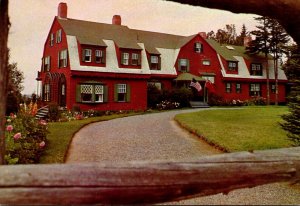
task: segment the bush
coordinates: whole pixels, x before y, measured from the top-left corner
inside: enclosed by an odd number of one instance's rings
[[[148,108],[156,108],[156,105],[160,103],[162,101],[163,95],[162,91],[158,89],[155,85],[150,85],[152,84],[148,85],[147,92],[147,102]]]
[[[245,105],[250,106],[257,105],[262,105],[260,106],[265,105],[266,105],[266,98],[260,97],[252,97],[250,100],[246,101],[245,100]]]
[[[49,119],[50,121],[54,121],[55,122],[59,120],[61,116],[61,113],[60,113],[58,105],[56,103],[53,103],[49,104]]]
[[[12,114],[7,118],[6,123],[6,130],[5,134],[6,140],[6,154],[5,158],[8,164],[27,164],[38,163],[41,155],[46,145],[47,126],[47,122],[43,120],[39,121],[35,119],[34,114],[33,116],[34,110],[33,112],[34,107],[27,107],[27,111],[24,106],[20,111],[17,116]]]

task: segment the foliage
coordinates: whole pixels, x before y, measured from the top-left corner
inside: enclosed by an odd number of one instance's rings
[[[289,113],[282,116],[283,120],[285,121],[281,124],[282,128],[288,132],[288,138],[292,140],[294,146],[300,146],[300,91],[300,53],[297,47],[294,47],[292,51],[293,55],[289,58],[287,62],[284,66],[284,69],[287,74],[292,85],[290,94],[288,98],[289,103],[288,105],[289,109]]]
[[[59,120],[61,116],[61,113],[60,113],[58,105],[56,103],[52,103],[50,104],[49,105],[49,121],[53,121],[55,122]]]
[[[46,141],[47,129],[47,123],[44,121],[39,121],[34,118],[34,114],[36,111],[36,106],[33,104],[26,107],[22,106],[18,114],[16,115],[12,114],[7,118],[6,125],[6,130],[5,134],[6,140],[6,154],[5,158],[8,164],[27,164],[38,163],[41,155],[45,147],[47,140]]]
[[[163,95],[162,91],[158,89],[155,85],[151,84],[149,84],[147,88],[147,102],[148,108],[156,108],[156,105],[160,103],[162,101]]]
[[[162,110],[170,110],[179,108],[180,104],[180,103],[177,102],[163,101],[161,103],[157,104],[157,109]]]
[[[209,110],[192,113],[176,115],[175,119],[182,125],[190,131],[204,138],[208,142],[228,152],[241,151],[272,149],[292,146],[291,143],[286,137],[286,133],[277,125],[280,120],[280,115],[287,113],[287,107],[269,106],[271,107],[245,107],[242,109]]]

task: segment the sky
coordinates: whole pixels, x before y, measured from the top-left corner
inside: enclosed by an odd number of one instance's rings
[[[253,30],[257,22],[253,19],[254,15],[246,14],[234,14],[226,11],[216,10],[190,6],[162,0],[63,0],[10,0],[9,11],[11,25],[8,46],[10,49],[10,63],[17,62],[19,70],[23,71],[25,79],[23,85],[24,87],[23,94],[29,94],[36,93],[37,89],[37,84],[36,80],[37,74],[41,67],[41,60],[43,52],[43,47],[54,18],[57,14],[57,7],[60,2],[65,2],[68,6],[68,17],[70,18],[105,23],[111,23],[113,14],[121,15],[122,20],[122,24],[134,29],[188,36],[201,32],[208,32],[212,30],[216,31],[217,29],[224,28],[226,24],[236,24],[238,35],[243,24],[245,24],[248,30]]]

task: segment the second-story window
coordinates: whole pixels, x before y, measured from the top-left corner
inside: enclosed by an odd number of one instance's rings
[[[53,46],[54,44],[54,33],[51,33],[50,36],[50,46]]]
[[[139,54],[135,53],[132,53],[132,57],[131,64],[134,65],[138,65],[139,61]]]
[[[62,40],[62,31],[60,28],[56,33],[56,43],[60,43]]]
[[[129,53],[122,53],[121,56],[121,64],[125,65],[129,65]]]
[[[59,68],[66,67],[67,67],[68,60],[67,55],[67,50],[63,50],[59,52],[59,56],[58,65]]]
[[[179,71],[185,72],[188,72],[189,70],[189,60],[187,59],[179,59],[178,65],[179,64],[178,66],[179,68],[178,67]]]
[[[51,60],[50,56],[48,56],[44,58],[44,71],[50,71],[51,64]]]
[[[151,55],[150,58],[150,69],[153,70],[160,70],[159,57],[154,55]]]
[[[95,53],[95,62],[98,63],[104,63],[104,58],[103,51],[101,50],[96,50]]]
[[[92,50],[90,49],[84,49],[83,52],[83,61],[86,62],[91,62],[92,60]]]
[[[194,51],[197,53],[202,53],[203,51],[203,47],[202,43],[198,42],[195,42],[194,45]]]
[[[251,64],[251,67],[250,74],[256,76],[261,76],[263,75],[262,70],[262,65],[260,64],[255,63]]]
[[[228,70],[231,71],[237,71],[238,69],[238,62],[230,61],[228,63]]]

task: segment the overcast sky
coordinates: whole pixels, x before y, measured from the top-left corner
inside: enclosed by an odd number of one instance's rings
[[[111,23],[112,16],[116,14],[121,15],[122,19],[122,24],[134,29],[151,31],[181,35],[192,35],[202,31],[207,32],[221,28],[228,24],[235,24],[239,34],[243,22],[249,30],[253,30],[255,26],[254,15],[236,14],[224,11],[207,9],[199,7],[194,7],[171,2],[167,2],[163,0],[64,0],[68,5],[68,17],[71,18],[106,23]],[[25,79],[24,82],[24,94],[31,94],[36,91],[37,84],[35,80],[37,73],[40,69],[44,43],[54,18],[57,14],[57,6],[63,0],[10,0],[9,11],[10,15],[11,27],[9,36],[10,62],[17,62],[20,70],[24,72]]]

